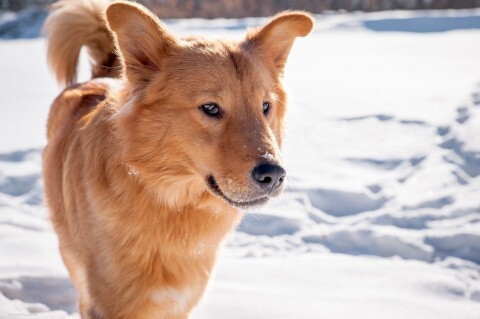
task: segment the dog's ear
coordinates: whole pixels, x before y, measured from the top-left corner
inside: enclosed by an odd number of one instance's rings
[[[124,64],[127,78],[132,82],[143,81],[148,81],[153,73],[158,71],[161,66],[162,58],[177,46],[175,37],[168,32],[165,27],[155,15],[143,6],[133,2],[123,1],[118,1],[111,4],[106,11],[106,18],[109,28],[114,32],[120,56]]]
[[[272,62],[279,73],[282,73],[291,48],[296,37],[304,37],[310,33],[314,26],[314,20],[309,14],[299,11],[287,11],[277,15],[267,24],[259,28],[248,33],[245,42],[246,47],[251,48],[265,59]]]

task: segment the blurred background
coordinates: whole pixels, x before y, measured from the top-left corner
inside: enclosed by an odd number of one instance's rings
[[[155,12],[159,17],[166,18],[214,18],[218,17],[233,18],[269,16],[280,11],[290,9],[300,9],[315,13],[321,13],[325,11],[335,11],[342,10],[350,12],[355,11],[364,11],[368,12],[386,10],[458,9],[474,8],[480,6],[480,0],[266,0],[262,1],[250,0],[217,0],[213,1],[199,0],[140,0],[139,2],[145,5]],[[33,7],[44,7],[55,0],[0,0],[0,9],[17,11]]]
[[[480,0],[268,0],[264,1],[248,0],[216,0],[212,1],[200,0],[141,0],[136,1],[143,4],[156,13],[160,18],[167,19],[203,18],[207,19],[228,18],[264,17],[273,15],[284,10],[303,10],[317,14],[331,14],[335,12],[374,12],[390,10],[435,10],[458,9],[470,9],[480,7]],[[22,37],[27,38],[38,37],[40,28],[47,15],[48,6],[56,0],[0,0],[0,38],[17,38]]]
[[[248,27],[257,27],[267,22],[269,16],[285,9],[302,9],[314,13],[316,27],[308,37],[296,40],[289,58],[284,81],[290,96],[283,149],[288,175],[287,187],[284,194],[264,207],[246,211],[242,222],[226,241],[209,291],[193,314],[192,319],[210,318],[249,319],[253,318],[300,319],[336,318],[401,319],[480,319],[480,0],[275,0],[255,1],[146,0],[140,1],[159,15],[174,34],[242,39]],[[11,318],[30,313],[37,318],[76,318],[76,296],[58,252],[58,242],[48,219],[48,211],[43,202],[41,155],[46,143],[45,126],[50,104],[63,88],[57,85],[46,63],[46,40],[40,32],[51,0],[0,0],[0,318]],[[80,63],[80,81],[89,80],[89,58],[83,54]]]

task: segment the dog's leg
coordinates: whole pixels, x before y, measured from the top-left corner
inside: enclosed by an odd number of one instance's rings
[[[76,257],[66,245],[61,245],[60,250],[62,258],[65,264],[78,294],[79,300],[78,307],[82,318],[89,318],[96,319],[101,317],[96,317],[91,315],[90,297],[88,293],[87,286],[85,271],[83,267],[80,263]]]

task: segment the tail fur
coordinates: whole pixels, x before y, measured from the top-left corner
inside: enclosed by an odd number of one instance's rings
[[[92,60],[92,78],[101,77],[115,77],[119,76],[119,62],[115,53],[115,47],[113,38],[104,21],[104,13],[110,2],[109,0],[62,0],[52,5],[51,12],[44,25],[44,31],[48,39],[48,46],[47,53],[48,61],[56,76],[58,82],[66,86],[76,83],[77,77],[77,69],[80,51],[84,45]]]

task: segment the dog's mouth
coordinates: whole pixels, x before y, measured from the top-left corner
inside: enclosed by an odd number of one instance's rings
[[[225,200],[225,201],[231,205],[236,207],[245,208],[249,207],[256,206],[266,203],[269,199],[268,196],[263,196],[252,200],[244,201],[237,201],[230,198],[225,195],[220,188],[215,179],[213,176],[208,176],[206,180],[210,190],[216,195],[220,197]]]

